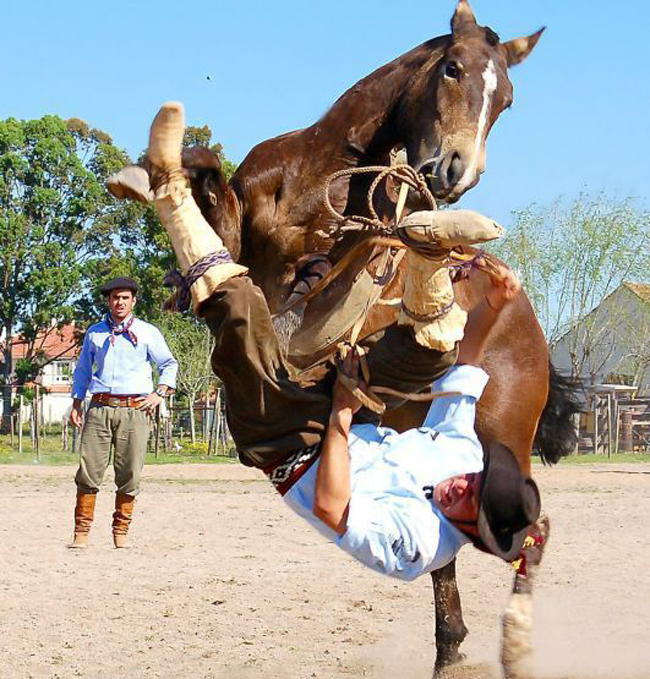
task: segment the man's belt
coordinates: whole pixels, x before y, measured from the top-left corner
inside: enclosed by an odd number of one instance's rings
[[[309,447],[300,449],[292,452],[278,462],[262,470],[267,476],[278,492],[283,496],[287,493],[292,486],[303,476],[320,455],[321,441]]]
[[[106,393],[100,393],[98,394],[94,394],[91,399],[91,403],[93,403],[115,407],[136,407],[140,404],[139,399],[143,398],[139,395],[114,395]]]

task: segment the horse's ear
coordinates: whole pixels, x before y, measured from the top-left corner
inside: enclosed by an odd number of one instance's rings
[[[467,0],[460,0],[457,6],[451,21],[451,28],[453,36],[458,36],[467,29],[476,27],[476,20]]]
[[[546,27],[543,27],[533,34],[527,37],[523,37],[511,40],[503,44],[506,53],[507,65],[510,67],[520,63],[529,55],[539,40]]]

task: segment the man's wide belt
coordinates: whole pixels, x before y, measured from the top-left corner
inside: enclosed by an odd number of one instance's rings
[[[139,404],[139,399],[143,397],[136,395],[115,395],[104,393],[100,393],[98,394],[94,394],[91,399],[91,403],[96,403],[102,405],[106,405],[114,407],[137,407]]]

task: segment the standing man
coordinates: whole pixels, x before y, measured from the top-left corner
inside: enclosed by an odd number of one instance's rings
[[[83,427],[81,438],[80,465],[75,478],[77,493],[73,548],[87,547],[90,527],[93,521],[96,497],[109,461],[110,448],[113,443],[115,480],[117,489],[112,528],[115,548],[127,547],[127,534],[139,485],[151,424],[151,415],[169,392],[175,389],[178,364],[172,355],[160,331],[154,326],[134,317],[133,312],[138,288],[137,281],[121,276],[106,283],[100,290],[106,298],[109,311],[103,320],[88,329],[73,377],[73,407],[70,420],[75,427]],[[83,423],[82,404],[88,390],[93,395]],[[159,373],[159,385],[154,391],[151,364],[155,364]]]

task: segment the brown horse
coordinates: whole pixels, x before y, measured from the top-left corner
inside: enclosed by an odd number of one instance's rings
[[[502,111],[512,103],[512,89],[507,70],[527,57],[543,32],[501,44],[493,30],[478,26],[466,0],[460,1],[451,21],[452,34],[429,40],[374,72],[349,89],[320,121],[309,127],[263,142],[252,149],[228,184],[215,155],[205,149],[185,150],[183,159],[197,204],[237,261],[249,267],[251,277],[263,290],[273,312],[283,305],[292,289],[299,260],[308,253],[328,253],[334,261],[345,248],[332,248],[332,241],[322,234],[332,225],[332,217],[323,204],[322,189],[325,178],[340,169],[388,163],[389,152],[399,146],[407,150],[409,164],[425,175],[429,188],[438,200],[453,202],[477,183],[484,169],[486,136]],[[534,439],[544,461],[554,463],[572,446],[571,403],[549,363],[546,341],[524,294],[502,316],[490,337],[483,365],[492,377],[478,407],[477,429],[482,436],[501,441],[513,450],[523,470],[528,474]],[[460,659],[458,648],[468,631],[463,622],[453,563],[433,575],[436,611],[437,670]],[[369,180],[355,177],[334,182],[331,193],[332,203],[339,212],[362,215]],[[456,286],[458,302],[469,309],[482,297],[488,280],[479,271]],[[385,423],[402,429],[420,424],[427,404],[410,403],[385,416]],[[396,311],[387,306],[368,317],[368,324],[378,327],[394,319]],[[399,294],[399,277],[388,294]]]

